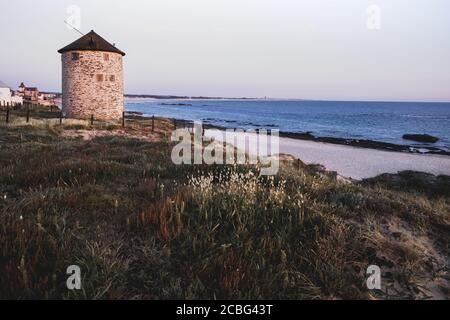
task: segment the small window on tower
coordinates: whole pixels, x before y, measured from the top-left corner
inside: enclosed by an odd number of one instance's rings
[[[115,82],[115,75],[110,75],[110,80],[111,82]]]
[[[109,61],[109,54],[105,53],[103,55],[105,61]]]
[[[97,74],[96,76],[97,82],[103,82],[103,74]]]
[[[79,60],[80,54],[77,52],[72,52],[72,60]]]

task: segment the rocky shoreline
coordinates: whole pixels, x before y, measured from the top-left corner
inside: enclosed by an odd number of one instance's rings
[[[316,137],[310,132],[288,132],[280,131],[280,137],[326,143],[372,149],[388,151],[403,152],[419,154],[427,154],[446,155],[450,156],[450,152],[437,147],[427,146],[407,145],[403,145],[384,142],[365,139],[337,138],[339,137]],[[214,129],[225,130],[230,128],[228,128],[207,123],[203,126],[208,129]],[[193,123],[194,122],[185,120],[189,123]]]
[[[371,140],[363,139],[354,139],[331,137],[317,137],[308,132],[304,133],[280,132],[280,137],[284,137],[288,138],[305,140],[328,143],[351,146],[363,148],[377,149],[380,150],[402,152],[425,154],[429,154],[450,155],[450,152],[441,149],[436,147],[426,146],[403,145]]]
[[[436,147],[425,145],[403,145],[365,139],[342,138],[334,137],[316,137],[310,132],[290,132],[280,131],[280,137],[326,143],[364,148],[398,152],[402,152],[418,154],[428,154],[445,155],[450,156],[450,152]],[[176,122],[178,127],[192,127],[194,122],[191,120],[168,118],[170,120]],[[216,125],[204,120],[203,125],[205,129],[215,129],[222,130],[231,129],[224,126]],[[142,112],[127,111],[127,114],[137,116],[146,117]],[[259,129],[255,129],[257,132]]]

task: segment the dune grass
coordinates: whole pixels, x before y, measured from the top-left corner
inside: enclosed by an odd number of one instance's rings
[[[297,167],[297,163],[283,162],[279,175],[272,177],[260,177],[256,166],[175,166],[170,159],[171,145],[167,138],[171,123],[163,119],[159,122],[155,141],[130,138],[121,134],[95,137],[89,140],[61,136],[66,130],[90,130],[121,131],[120,126],[98,123],[93,128],[86,122],[68,121],[61,125],[53,119],[34,119],[33,125],[24,125],[19,118],[12,125],[0,125],[0,298],[76,299],[336,299],[448,298],[450,211],[449,183],[447,176],[433,179],[408,172],[392,177],[384,176],[358,183],[341,182],[335,175],[310,166]],[[382,290],[368,290],[365,283],[367,266],[377,264],[382,268]],[[74,263],[82,269],[82,291],[66,289],[66,268]],[[149,119],[133,119],[128,124],[127,132],[148,134]]]

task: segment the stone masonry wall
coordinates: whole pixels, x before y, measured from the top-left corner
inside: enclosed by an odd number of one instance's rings
[[[123,70],[122,55],[117,53],[96,51],[71,51],[62,54],[62,110],[64,115],[71,118],[88,119],[93,115],[95,119],[110,120],[117,120],[121,118],[124,108],[123,85]],[[73,54],[78,54],[78,59],[73,59]]]

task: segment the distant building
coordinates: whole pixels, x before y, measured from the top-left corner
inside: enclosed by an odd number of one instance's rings
[[[45,101],[55,99],[57,95],[53,93],[49,93],[41,92],[40,95],[40,99],[44,100]]]
[[[26,87],[22,81],[20,85],[19,86],[19,87],[18,91],[17,91],[19,95],[23,96],[24,94],[24,92]]]
[[[39,103],[39,104],[48,106],[52,106],[56,104],[55,99],[57,94],[40,92],[38,97]]]
[[[93,115],[96,119],[111,120],[117,120],[121,118],[124,107],[123,82],[123,63],[122,58],[126,54],[108,42],[93,31],[91,31],[74,42],[63,48],[58,51],[62,56],[62,110],[65,116],[76,118],[87,119]]]
[[[39,99],[39,90],[35,87],[30,87],[25,89],[24,100],[34,103],[38,103]]]
[[[11,97],[11,94],[10,89],[7,85],[0,81],[0,102],[9,101]]]
[[[21,96],[16,96],[14,93],[4,82],[0,81],[0,106],[13,105],[22,104],[23,100]]]
[[[55,94],[47,93],[40,92],[37,87],[27,87],[22,81],[16,94],[23,98],[24,102],[27,103],[37,104],[44,105],[48,106],[55,105],[55,103],[54,99],[56,96]]]
[[[18,92],[17,90],[18,95],[22,97],[25,102],[38,104],[39,98],[39,90],[35,87],[28,87],[22,82],[19,87]]]

